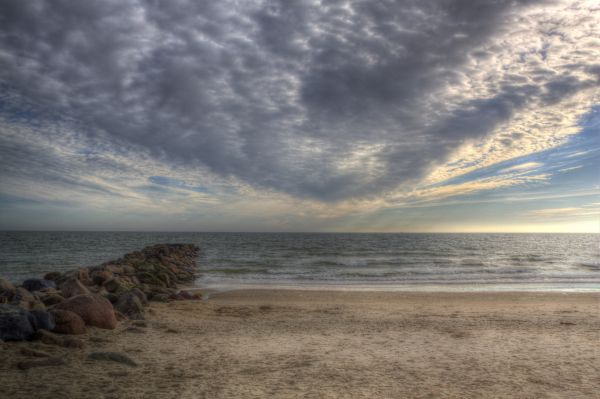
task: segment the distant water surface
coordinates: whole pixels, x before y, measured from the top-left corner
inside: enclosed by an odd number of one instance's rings
[[[79,266],[95,265],[151,244],[170,242],[190,242],[200,246],[198,286],[220,289],[244,287],[290,287],[348,289],[507,290],[600,290],[600,261],[598,236],[593,234],[348,234],[276,233],[142,233],[120,232],[0,232],[0,276],[16,282],[54,270],[64,271]]]

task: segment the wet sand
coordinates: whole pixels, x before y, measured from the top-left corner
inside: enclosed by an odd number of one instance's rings
[[[208,300],[153,303],[149,309],[146,326],[133,327],[130,321],[122,321],[116,331],[92,329],[83,337],[86,349],[68,349],[37,343],[2,343],[0,351],[0,397],[19,398],[318,398],[600,398],[600,293],[437,293],[262,290],[245,290],[214,294]],[[41,349],[66,360],[67,365],[18,370],[15,363],[28,357],[19,352],[24,347]],[[139,363],[139,367],[86,359],[91,351],[119,351],[127,354]]]

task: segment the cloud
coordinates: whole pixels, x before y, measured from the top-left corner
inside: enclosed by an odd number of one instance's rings
[[[584,166],[581,165],[576,166],[570,167],[560,169],[557,171],[563,173],[572,171],[580,169]]]
[[[518,171],[530,171],[531,169],[535,169],[544,165],[538,162],[525,162],[527,163],[518,164],[501,170],[500,172],[503,173]]]
[[[546,208],[532,211],[528,213],[528,216],[540,218],[540,217],[554,219],[561,219],[565,218],[567,219],[588,218],[595,216],[600,216],[600,207],[598,203],[592,203],[578,207]]]
[[[411,206],[427,204],[453,197],[463,196],[483,191],[493,190],[528,184],[538,184],[547,182],[549,178],[548,174],[527,175],[520,173],[511,173],[503,175],[472,180],[460,183],[432,186],[421,187],[416,189],[411,192],[398,197],[394,201],[396,206]]]
[[[160,190],[208,201],[232,191],[196,192],[188,187],[233,187],[237,193],[273,193],[313,201],[370,201],[411,192],[417,184],[439,182],[505,160],[556,146],[578,130],[577,118],[589,108],[598,92],[599,56],[593,33],[600,22],[592,2],[496,1],[475,3],[468,1],[330,1],[200,2],[183,0],[164,2],[126,0],[94,2],[6,0],[0,3],[0,115],[4,127],[1,166],[11,191],[56,198],[61,187],[78,187],[97,202],[106,196],[122,195],[152,204]],[[11,138],[7,132],[17,126],[32,126],[27,140]],[[148,181],[152,175],[172,178],[171,184]],[[46,137],[52,137],[55,143],[40,146]]]

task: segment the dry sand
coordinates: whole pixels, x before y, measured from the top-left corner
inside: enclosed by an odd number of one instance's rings
[[[281,291],[254,290],[223,293],[204,301],[187,301],[151,305],[146,327],[128,328],[131,322],[122,322],[116,331],[92,329],[85,337],[86,349],[66,349],[35,343],[3,343],[0,352],[0,398],[297,398],[600,398],[600,294],[522,293],[414,293]],[[15,363],[27,357],[19,353],[21,347],[35,347],[65,358],[67,365],[31,369],[27,371],[16,370]],[[137,369],[116,363],[86,360],[87,353],[98,350],[123,351],[140,363]]]

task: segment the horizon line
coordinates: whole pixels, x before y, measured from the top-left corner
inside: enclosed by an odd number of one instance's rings
[[[0,229],[0,232],[45,233],[136,233],[165,234],[596,234],[600,235],[600,231],[548,231],[544,232],[536,231],[429,231],[333,231],[224,231],[200,231],[150,230],[91,230],[83,229],[79,230],[75,229],[67,230],[43,229],[29,230],[31,229]]]

